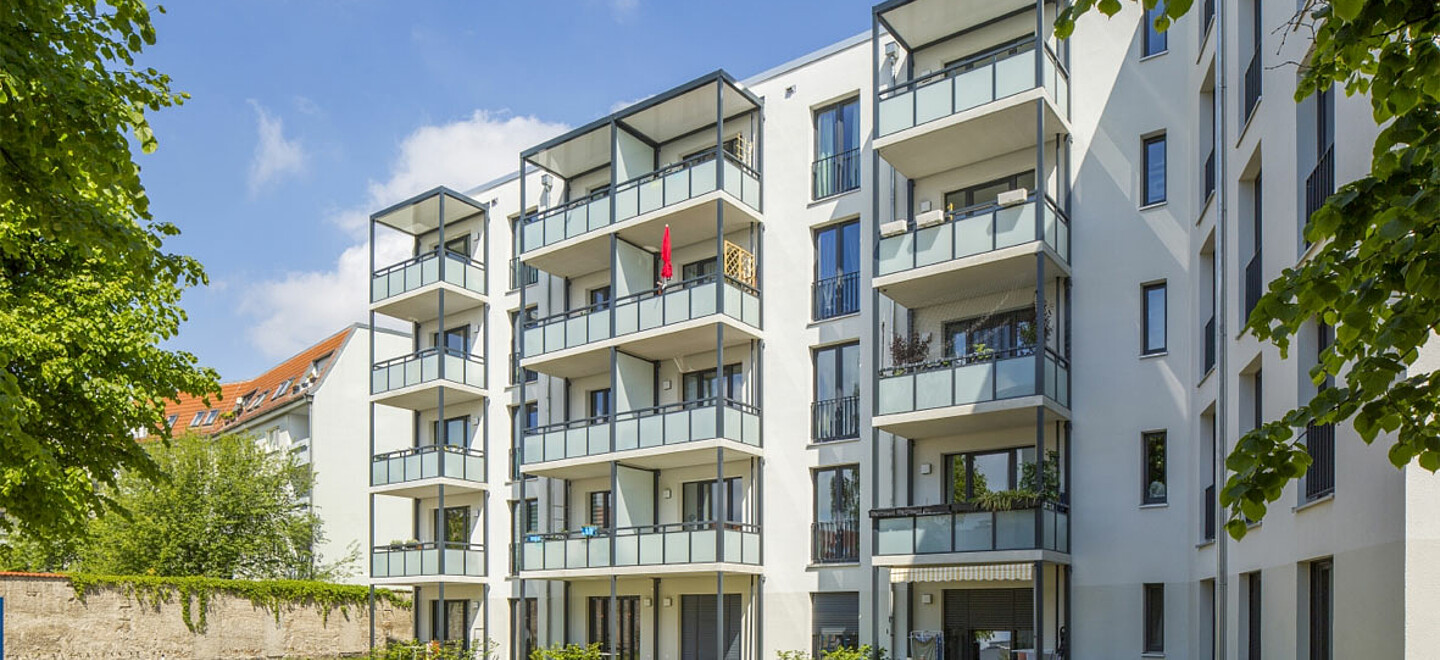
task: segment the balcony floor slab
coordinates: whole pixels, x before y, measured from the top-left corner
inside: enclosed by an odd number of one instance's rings
[[[555,377],[574,378],[608,372],[610,365],[609,349],[613,347],[637,357],[654,361],[714,350],[715,344],[715,324],[723,326],[722,344],[728,348],[752,340],[761,339],[761,331],[724,314],[716,314],[667,325],[526,358],[520,362],[522,367]]]
[[[488,299],[484,295],[447,282],[440,282],[372,303],[370,309],[376,313],[416,323],[434,319],[438,316],[440,293],[445,292],[445,310],[447,315],[467,311],[488,304]]]
[[[369,490],[373,494],[416,499],[431,499],[439,496],[439,488],[443,485],[448,495],[462,495],[483,492],[488,489],[488,484],[449,477],[441,477],[375,486],[371,486]]]
[[[1046,422],[1067,420],[1071,417],[1069,409],[1040,394],[1023,397],[876,416],[872,424],[880,430],[910,439],[956,436],[976,432],[1021,427],[1034,424],[1036,408],[1044,409]]]
[[[1043,253],[1046,258],[1046,278],[1070,276],[1070,266],[1040,240],[979,254],[884,275],[874,279],[873,284],[882,294],[912,310],[1018,288],[1033,287],[1036,273],[1034,254]]]
[[[675,577],[709,575],[720,573],[739,575],[760,575],[763,571],[763,566],[720,562],[686,564],[630,566],[577,569],[545,570],[522,570],[519,577],[529,580],[535,579],[556,580],[590,580],[607,579],[612,576],[623,577]]]
[[[723,460],[727,462],[746,459],[763,455],[762,448],[724,439],[711,439],[651,447],[529,464],[525,465],[523,469],[526,474],[553,478],[574,479],[604,476],[609,474],[611,461],[642,469],[659,470],[714,464],[716,448],[723,450]]]
[[[468,403],[480,400],[488,396],[487,390],[449,381],[436,380],[372,395],[371,400],[376,403],[411,410],[426,410],[438,408],[439,393],[442,389],[445,395],[444,399],[447,405]]]
[[[1036,142],[1036,117],[1033,103],[1040,99],[1044,104],[1046,139],[1071,133],[1069,123],[1051,101],[1045,89],[1037,87],[964,111],[898,131],[874,140],[874,146],[885,160],[910,179],[918,179],[1034,146]]]

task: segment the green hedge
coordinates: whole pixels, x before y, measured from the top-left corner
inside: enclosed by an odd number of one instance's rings
[[[100,588],[109,588],[121,591],[140,604],[157,607],[178,597],[184,623],[193,632],[204,632],[207,624],[206,612],[211,594],[222,593],[247,599],[255,606],[271,611],[278,624],[282,610],[314,606],[321,612],[323,622],[328,623],[329,614],[336,609],[348,617],[350,607],[368,606],[369,587],[297,580],[240,580],[200,577],[122,576],[79,574],[67,574],[67,578],[79,599],[83,602],[86,594]],[[377,588],[376,599],[398,607],[409,609],[412,602],[403,594]],[[198,602],[199,613],[198,620],[192,615],[192,602]]]

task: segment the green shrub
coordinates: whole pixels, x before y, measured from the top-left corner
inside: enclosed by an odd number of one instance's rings
[[[538,648],[532,651],[530,660],[600,660],[604,657],[600,644],[594,643],[582,646],[575,644],[562,645],[558,644],[547,648]]]

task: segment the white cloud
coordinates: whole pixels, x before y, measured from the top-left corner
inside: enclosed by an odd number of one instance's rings
[[[365,320],[369,285],[368,213],[443,184],[462,191],[516,170],[519,152],[566,130],[567,126],[533,117],[517,117],[477,109],[470,117],[442,125],[421,127],[402,140],[387,180],[369,182],[365,201],[331,215],[330,221],[348,233],[355,242],[341,253],[332,267],[324,270],[290,272],[279,278],[252,285],[242,300],[241,312],[255,319],[248,331],[250,342],[268,357],[277,358],[292,354],[346,325]],[[409,255],[410,242],[399,235],[383,235],[376,248],[376,263],[382,265],[401,261]]]
[[[249,102],[256,112],[258,127],[258,140],[250,169],[248,182],[250,195],[254,197],[260,190],[273,181],[286,174],[298,174],[304,171],[306,155],[298,140],[286,140],[283,131],[283,120],[270,114],[267,109],[251,98]]]

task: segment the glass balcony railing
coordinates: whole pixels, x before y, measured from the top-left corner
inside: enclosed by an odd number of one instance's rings
[[[522,550],[522,570],[553,570],[672,565],[720,562],[754,565],[760,564],[760,528],[748,523],[726,522],[719,525],[712,521],[706,521],[608,529],[586,527],[577,532],[526,535]],[[612,539],[614,544],[613,558],[611,551]],[[717,533],[721,534],[717,544]]]
[[[597,455],[620,451],[678,445],[701,440],[722,438],[757,447],[761,446],[759,408],[736,401],[711,398],[627,411],[613,415],[613,444],[610,415],[554,424],[524,430],[523,461],[527,464]],[[723,415],[723,433],[718,430],[717,406],[721,403],[718,415]]]
[[[437,249],[376,271],[372,274],[372,288],[371,303],[377,303],[414,290],[435,284],[443,280],[448,283],[482,295],[486,293],[486,278],[483,264],[455,251]],[[442,264],[444,269],[443,279],[441,274]]]
[[[902,234],[880,237],[878,275],[886,275],[1041,240],[1068,263],[1070,239],[1068,218],[1054,201],[1046,197],[1043,227],[1036,227],[1036,196],[1033,192],[1027,202],[1011,206],[989,204],[948,212],[940,224],[924,227],[913,226]]]
[[[611,301],[606,301],[526,323],[524,330],[524,357],[530,357],[722,313],[758,329],[760,325],[760,295],[759,290],[732,278],[707,275],[668,285],[658,296],[655,290],[648,290]]]
[[[481,577],[485,575],[485,555],[483,546],[478,544],[448,542],[444,543],[424,542],[420,543],[401,543],[375,547],[372,552],[371,577],[376,578],[443,576],[460,576]]]
[[[886,415],[1042,394],[1065,406],[1069,406],[1069,362],[1048,348],[1043,354],[1042,383],[1037,384],[1036,360],[1041,358],[1032,346],[1015,349],[941,359],[918,364],[886,368],[881,371],[878,388],[878,414]]]
[[[1044,47],[1043,79],[1038,86],[1035,77],[1035,45],[1033,35],[950,65],[943,69],[879,92],[879,136],[885,136],[977,107],[1039,86],[1043,86],[1064,117],[1068,115],[1068,73],[1049,46]]]
[[[486,377],[483,359],[455,349],[430,348],[375,364],[372,369],[372,394],[380,394],[438,380],[442,380],[482,388],[486,387]]]
[[[909,555],[1007,550],[1043,549],[1069,553],[1068,505],[1047,501],[1029,503],[1002,510],[982,510],[970,504],[942,505],[875,510],[870,513],[874,520],[876,537],[875,555]]]
[[[719,169],[716,164],[716,152],[713,150],[615,185],[612,193],[609,187],[587,196],[524,218],[521,239],[522,253],[537,249],[604,228],[615,222],[620,222],[721,189]],[[760,208],[760,173],[727,151],[723,157],[724,178],[723,189],[736,199],[756,210]]]
[[[476,482],[485,482],[485,461],[483,452],[455,445],[427,445],[379,454],[372,457],[372,486],[383,486],[444,477]]]

